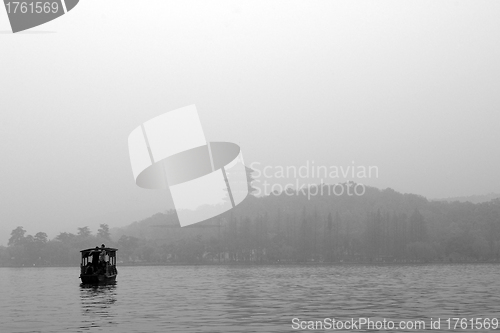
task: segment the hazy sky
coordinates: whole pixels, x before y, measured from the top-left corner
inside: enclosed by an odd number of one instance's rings
[[[0,159],[0,244],[6,245],[11,230],[21,225],[31,234],[45,230],[52,239],[59,231],[76,232],[78,226],[89,225],[94,232],[103,221],[117,227],[173,207],[167,192],[140,189],[134,184],[127,149],[127,135],[141,123],[164,112],[196,103],[208,141],[231,141],[241,145],[246,164],[300,166],[309,161],[325,166],[372,165],[379,167],[379,178],[365,180],[365,184],[419,194],[432,198],[500,192],[500,1],[180,1],[83,0],[67,15],[24,33],[12,35],[5,10],[0,7]]]

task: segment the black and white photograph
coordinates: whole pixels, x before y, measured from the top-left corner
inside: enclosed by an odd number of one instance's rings
[[[0,333],[40,333],[115,332],[119,333],[444,332],[500,332],[500,1],[491,0],[144,0],[3,0],[0,20]]]

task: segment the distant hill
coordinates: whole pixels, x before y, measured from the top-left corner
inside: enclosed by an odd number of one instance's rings
[[[386,262],[441,261],[500,261],[500,200],[498,195],[464,197],[464,203],[456,198],[445,200],[429,200],[422,196],[397,192],[389,188],[383,190],[366,186],[363,196],[345,192],[339,195],[333,190],[334,186],[321,184],[301,191],[290,190],[261,197],[248,196],[240,205],[228,212],[190,227],[180,228],[175,210],[163,214],[159,213],[121,228],[112,229],[112,236],[125,259],[161,262],[196,262],[219,261],[221,257],[230,262],[256,261],[261,262],[354,261],[363,262],[382,261]]]
[[[409,217],[417,210],[423,215],[429,235],[446,238],[453,234],[467,232],[472,224],[476,228],[481,228],[476,235],[489,238],[487,223],[495,223],[494,234],[500,233],[500,221],[496,221],[496,214],[500,214],[500,200],[490,200],[500,197],[499,193],[482,196],[473,196],[462,199],[454,198],[431,200],[419,195],[398,192],[390,188],[382,189],[366,186],[365,194],[360,196],[344,194],[340,195],[328,194],[328,185],[323,185],[323,195],[308,195],[307,191],[303,193],[276,193],[262,197],[250,196],[234,209],[209,220],[197,224],[192,228],[180,228],[174,209],[166,214],[160,213],[123,227],[111,229],[112,238],[116,241],[123,236],[130,236],[144,239],[168,241],[186,237],[207,236],[215,236],[219,230],[216,226],[220,224],[224,227],[234,221],[240,225],[248,223],[254,225],[263,220],[271,234],[276,234],[289,227],[297,231],[304,219],[310,221],[320,233],[325,224],[329,214],[338,215],[340,234],[348,234],[361,240],[374,214],[380,213],[385,221],[396,217],[405,225],[409,222]],[[213,228],[195,228],[203,225],[214,226]]]
[[[474,203],[474,204],[487,202],[500,198],[500,193],[488,193],[490,194],[482,195],[476,195],[457,197],[452,197],[440,199],[434,199],[437,201],[443,201],[452,202],[456,201],[461,202],[469,202]]]
[[[52,240],[48,240],[45,233],[25,236],[22,226],[15,230],[13,242],[9,247],[0,247],[0,266],[71,264],[79,261],[77,250],[104,242],[120,249],[119,256],[123,262],[163,263],[258,262],[264,263],[303,262],[455,262],[500,261],[500,199],[492,193],[491,198],[498,198],[485,202],[473,203],[474,197],[469,197],[464,203],[455,199],[443,200],[429,200],[419,195],[402,193],[389,188],[383,190],[372,187],[358,188],[357,195],[353,189],[359,185],[352,182],[334,185],[317,185],[298,191],[289,189],[285,192],[278,192],[262,197],[249,196],[235,208],[211,219],[184,228],[180,227],[176,212],[172,210],[165,213],[158,213],[120,228],[110,229],[112,240],[108,242],[108,235],[101,230],[96,236],[79,231],[78,235],[62,233]],[[74,253],[73,257],[61,256],[68,253]],[[338,186],[352,189],[342,191]]]

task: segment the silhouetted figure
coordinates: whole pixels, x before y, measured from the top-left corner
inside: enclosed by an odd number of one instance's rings
[[[96,249],[92,252],[92,264],[95,272],[98,268],[99,256],[100,254],[99,249],[96,245]]]
[[[94,270],[91,262],[88,262],[86,266],[85,273],[87,275],[92,275],[94,272]]]

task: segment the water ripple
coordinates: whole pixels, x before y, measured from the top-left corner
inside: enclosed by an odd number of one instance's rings
[[[408,321],[438,319],[444,320],[451,317],[488,318],[500,318],[500,265],[402,265],[274,266],[189,266],[121,267],[116,285],[93,287],[79,286],[78,268],[0,268],[0,281],[2,296],[0,303],[0,332],[256,332],[292,332],[292,318],[303,320],[322,320],[329,317],[342,321],[361,318],[376,320]],[[416,330],[351,330],[356,331],[412,332]],[[476,332],[479,330],[458,330],[462,332]]]

